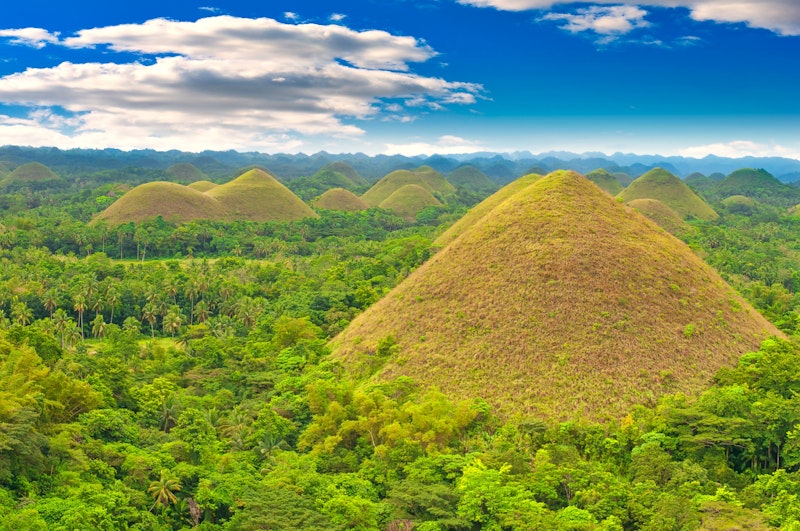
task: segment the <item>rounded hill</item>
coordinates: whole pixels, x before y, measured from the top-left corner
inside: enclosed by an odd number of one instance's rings
[[[180,184],[167,182],[152,182],[140,185],[129,191],[98,215],[97,220],[106,220],[108,224],[112,226],[130,222],[139,223],[159,217],[174,223],[184,223],[195,220],[212,219],[224,220],[228,216],[225,208],[217,201],[201,192]]]
[[[368,182],[351,166],[345,162],[337,161],[326,165],[317,172],[315,176],[321,176],[332,173],[337,174],[345,178],[353,186],[358,187],[367,186]]]
[[[429,206],[442,206],[442,203],[437,199],[426,189],[419,185],[414,184],[410,184],[402,187],[395,191],[385,200],[381,202],[378,206],[412,222],[420,212],[425,208]]]
[[[412,184],[420,186],[432,194],[437,192],[446,193],[455,191],[455,187],[444,178],[439,172],[428,166],[422,166],[414,170],[397,170],[388,174],[372,186],[361,198],[370,206],[378,206],[396,191],[404,186]]]
[[[596,184],[600,188],[613,196],[615,196],[623,190],[623,187],[617,179],[613,175],[603,168],[599,168],[586,174],[585,177],[590,181]]]
[[[63,179],[50,170],[47,166],[37,162],[32,162],[21,165],[7,174],[0,182],[0,186],[5,187],[46,185],[50,184],[63,183]]]
[[[193,183],[199,181],[208,181],[208,176],[191,163],[178,163],[167,168],[166,173],[170,175],[175,181],[182,183]]]
[[[243,219],[253,221],[291,221],[309,217],[319,217],[314,211],[292,192],[266,171],[259,169],[252,169],[229,182],[215,187],[207,191],[206,195],[218,201],[228,213],[228,219]]]
[[[694,218],[702,220],[713,220],[719,218],[718,214],[682,181],[670,172],[661,168],[656,168],[649,171],[635,180],[617,196],[625,202],[629,202],[636,199],[656,199],[669,207],[684,219]]]
[[[600,418],[625,414],[633,404],[652,404],[662,393],[700,391],[719,367],[732,365],[741,354],[757,347],[766,334],[780,334],[688,247],[632,209],[622,205],[574,172],[559,170],[507,197],[353,322],[332,344],[335,354],[355,376],[382,381],[406,375],[424,386],[435,385],[454,400],[481,396],[505,415],[522,414],[561,419],[580,417]]]
[[[447,181],[455,186],[464,188],[471,191],[482,193],[487,193],[497,190],[497,186],[487,175],[477,168],[471,165],[464,165],[455,169],[447,175]]]
[[[313,206],[320,209],[344,211],[358,211],[365,210],[370,207],[360,198],[348,190],[341,188],[335,188],[325,192],[317,199],[313,202]]]
[[[723,180],[716,184],[714,191],[718,196],[724,198],[737,195],[744,196],[773,203],[787,204],[793,204],[800,200],[800,190],[790,185],[781,182],[764,169],[755,169],[745,168],[733,172]]]

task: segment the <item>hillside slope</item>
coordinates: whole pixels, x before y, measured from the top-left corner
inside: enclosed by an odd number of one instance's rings
[[[356,211],[365,210],[370,207],[359,197],[354,194],[350,191],[343,188],[335,188],[327,191],[313,202],[313,206],[320,209],[347,211]]]
[[[702,220],[713,220],[719,218],[718,214],[682,181],[670,172],[661,168],[655,168],[636,179],[617,196],[626,203],[638,199],[655,199],[663,203],[679,214],[684,220],[692,217]]]
[[[455,191],[455,187],[450,183],[438,172],[427,166],[422,166],[414,170],[397,170],[388,174],[372,186],[361,198],[370,206],[378,206],[396,191],[405,186],[411,184],[421,186],[431,193],[439,192],[446,193]]]
[[[559,171],[530,184],[497,205],[377,303],[354,320],[333,342],[334,355],[356,376],[380,381],[407,375],[424,386],[435,385],[452,398],[464,399],[480,395],[505,415],[524,414],[557,418],[621,416],[634,404],[650,404],[663,393],[679,391],[690,393],[703,389],[718,368],[733,364],[741,354],[757,347],[765,335],[779,333],[685,245],[630,208],[620,204],[575,172]]]

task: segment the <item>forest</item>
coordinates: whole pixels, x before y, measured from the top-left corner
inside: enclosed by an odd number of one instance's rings
[[[455,402],[435,387],[403,377],[373,384],[352,378],[329,344],[349,323],[440,250],[434,240],[487,194],[461,189],[409,220],[377,207],[355,212],[318,210],[319,217],[288,222],[200,221],[177,224],[161,219],[115,226],[90,221],[116,199],[117,182],[88,179],[83,183],[7,188],[0,196],[0,530],[179,530],[342,529],[404,531],[487,530],[800,530],[800,260],[800,221],[781,200],[726,204],[709,189],[695,188],[719,213],[718,220],[692,220],[679,236],[781,332],[740,358],[737,366],[721,369],[698,397],[674,392],[635,407],[619,418],[554,420],[523,415],[502,415],[480,396]],[[388,335],[378,347],[377,356],[394,354],[398,347]]]

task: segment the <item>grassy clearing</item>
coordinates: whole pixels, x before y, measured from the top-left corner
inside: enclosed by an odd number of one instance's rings
[[[519,189],[477,219],[439,253],[358,318],[333,341],[335,356],[343,360],[353,374],[376,381],[406,375],[425,385],[437,385],[454,400],[481,396],[506,415],[523,414],[559,419],[614,417],[628,412],[633,404],[652,404],[663,393],[679,391],[690,393],[703,389],[718,368],[733,364],[740,354],[756,348],[766,334],[780,334],[685,245],[634,210],[619,203],[575,172],[559,171]],[[385,359],[376,355],[378,343],[389,335],[396,340],[399,350]]]
[[[688,187],[684,182],[666,170],[659,168],[655,168],[638,178],[626,188],[617,196],[626,202],[638,199],[655,199],[670,207],[684,219],[693,218],[704,220],[713,220],[719,217],[717,213]]]

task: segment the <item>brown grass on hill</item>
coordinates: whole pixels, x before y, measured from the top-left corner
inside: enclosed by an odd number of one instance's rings
[[[628,203],[629,206],[634,208],[664,229],[674,235],[680,235],[685,233],[692,228],[672,209],[660,201],[653,199],[636,199]]]
[[[473,207],[460,219],[434,241],[438,245],[443,246],[451,242],[466,230],[472,226],[504,201],[521,190],[542,178],[542,175],[536,174],[528,174],[510,183],[477,205]]]
[[[207,180],[199,180],[201,181],[196,181],[186,186],[192,189],[202,192],[206,192],[218,186],[217,184]]]
[[[201,192],[180,184],[167,182],[153,182],[140,185],[129,191],[100,214],[95,220],[105,219],[109,225],[118,225],[132,221],[136,223],[162,216],[165,220],[177,223],[182,223],[202,219],[225,219],[227,215],[225,208],[212,198]]]
[[[713,220],[719,217],[717,213],[676,176],[661,168],[655,168],[641,176],[616,196],[626,202],[638,199],[656,199],[668,206],[685,219],[692,217],[702,220]]]
[[[393,193],[406,185],[413,184],[421,186],[431,193],[440,192],[448,193],[455,191],[455,187],[450,183],[438,172],[427,166],[422,166],[414,170],[397,170],[388,174],[372,186],[361,198],[370,206],[377,206],[388,198]]]
[[[191,163],[178,163],[167,168],[166,172],[174,177],[178,182],[185,183],[191,183],[199,181],[208,181],[208,176]]]
[[[320,209],[344,211],[359,211],[368,209],[369,207],[363,200],[348,190],[341,188],[334,188],[327,191],[313,202],[313,206]]]
[[[209,190],[205,194],[220,202],[227,210],[229,219],[244,219],[254,221],[288,221],[297,220],[307,217],[319,217],[314,211],[293,193],[270,174],[260,169],[252,169],[229,182]]]
[[[20,184],[27,183],[39,183],[51,181],[60,181],[62,179],[46,166],[40,163],[34,162],[21,165],[7,174],[3,180],[4,184],[9,184],[16,183]]]
[[[453,399],[484,398],[503,414],[529,414],[556,419],[614,417],[625,414],[633,404],[652,404],[663,393],[679,391],[692,393],[703,389],[718,367],[732,365],[742,353],[757,348],[765,335],[780,333],[727,285],[712,268],[699,259],[688,247],[632,209],[622,205],[574,172],[558,171],[528,186],[496,206],[361,316],[333,341],[334,357],[341,359],[355,376],[385,381],[405,374],[423,385],[437,385]],[[378,343],[389,336],[396,340],[398,349],[382,359],[377,352]]]
[[[254,169],[226,184],[212,187],[204,192],[189,186],[166,182],[147,183],[136,187],[107,208],[95,219],[105,219],[112,225],[133,221],[137,223],[160,216],[167,220],[178,223],[202,219],[225,221],[241,220],[258,221],[289,221],[319,216],[289,190],[270,175],[262,170]]]
[[[429,206],[442,206],[442,203],[437,199],[427,190],[420,185],[412,184],[408,184],[398,189],[378,205],[381,208],[391,211],[395,214],[412,222],[420,212],[425,208]]]

